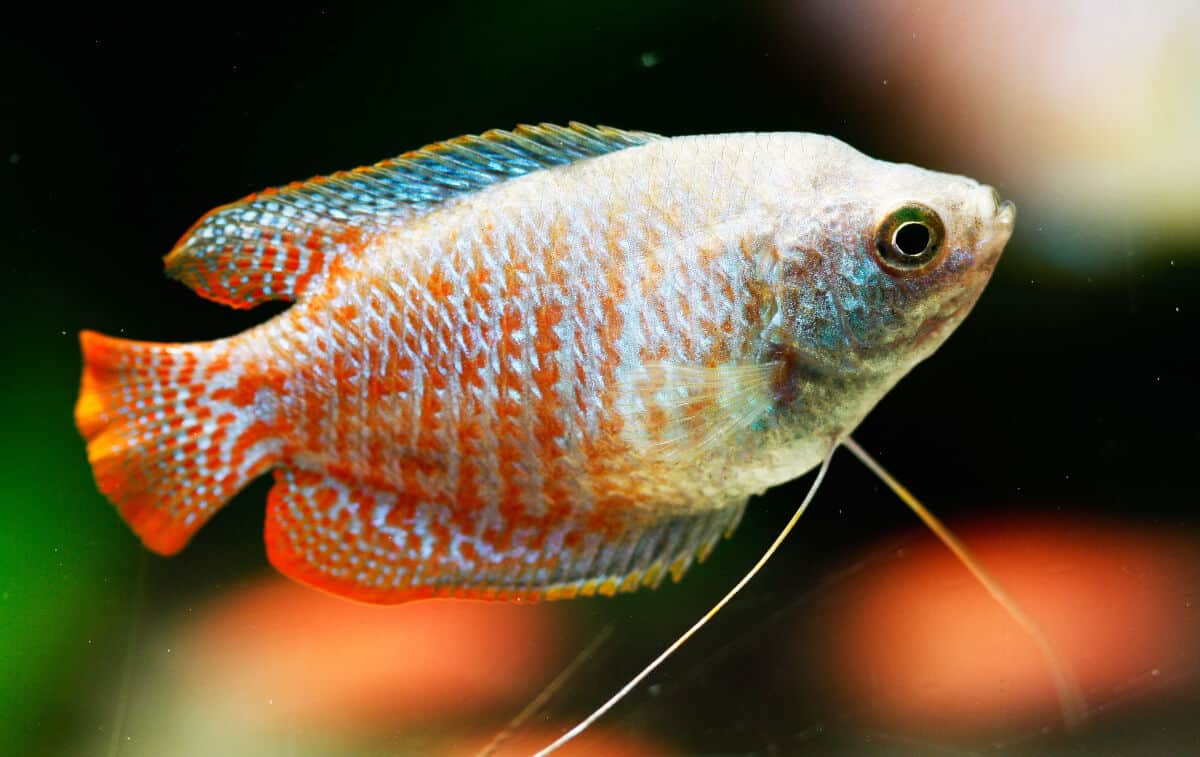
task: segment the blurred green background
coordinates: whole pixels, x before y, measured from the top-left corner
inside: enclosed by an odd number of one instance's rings
[[[89,5],[6,26],[0,92],[0,244],[7,346],[0,445],[0,750],[12,753],[239,754],[220,728],[195,743],[156,743],[141,724],[179,714],[164,704],[173,685],[156,671],[173,632],[198,609],[269,574],[261,538],[266,481],[249,487],[171,561],[147,555],[95,490],[71,416],[80,369],[76,334],[83,328],[148,340],[183,341],[227,336],[279,310],[233,313],[163,278],[159,257],[207,209],[263,187],[372,162],[438,139],[526,122],[579,120],[668,134],[789,130],[830,133],[877,157],[962,173],[995,185],[1020,208],[1017,231],[989,289],[958,334],[879,406],[856,436],[950,523],[1052,512],[1068,522],[1099,519],[1195,536],[1200,519],[1195,460],[1200,434],[1195,360],[1200,322],[1200,175],[1196,175],[1200,110],[1194,6],[1083,5],[1047,24],[1037,4],[1003,4],[1018,20],[1009,37],[988,14],[997,4],[644,2],[602,3],[340,5],[316,10],[249,3],[230,13],[202,5],[151,11]],[[921,538],[911,516],[845,455],[782,554],[728,613],[613,716],[614,727],[685,753],[926,753],[980,748],[972,739],[907,741],[902,727],[888,740],[866,719],[840,708],[784,653],[811,592],[830,585],[863,555]],[[575,602],[551,607],[567,660],[606,624],[615,634],[554,703],[555,722],[583,714],[703,611],[752,562],[808,484],[804,480],[775,490],[753,505],[738,535],[680,585],[615,600]],[[1053,713],[990,745],[1008,753],[1135,753],[1200,751],[1195,670],[1170,697],[1157,692],[1099,713],[1094,728],[1074,738],[1043,736]],[[406,733],[385,729],[349,739],[259,742],[250,753],[420,753]],[[443,727],[475,733],[498,727],[524,703],[519,696]],[[1081,62],[1097,29],[1125,29],[1103,65],[1132,73],[1123,79]],[[1180,585],[1181,604],[1198,587]]]

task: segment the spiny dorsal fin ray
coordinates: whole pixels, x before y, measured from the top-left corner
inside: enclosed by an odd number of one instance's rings
[[[336,173],[257,193],[207,213],[180,241],[166,259],[167,272],[203,296],[234,307],[247,308],[271,299],[299,299],[312,278],[322,273],[333,259],[362,248],[372,234],[382,227],[421,213],[446,200],[539,170],[567,164],[660,139],[651,133],[588,126],[573,122],[566,127],[547,124],[517,126],[513,131],[493,130],[477,136],[464,136],[428,146],[370,166]]]
[[[464,518],[445,518],[445,508],[416,502],[399,493],[348,482],[321,473],[295,468],[277,469],[275,486],[269,494],[265,537],[269,559],[285,576],[339,595],[373,603],[391,603],[432,596],[461,596],[484,599],[554,599],[632,591],[641,586],[657,586],[668,573],[677,581],[695,559],[704,559],[719,539],[731,533],[741,518],[745,501],[702,511],[669,512],[664,509],[640,508],[638,516],[606,523],[604,533],[589,529],[595,514],[569,512],[541,529],[535,540],[524,528],[500,532],[484,526],[485,512],[481,509]]]

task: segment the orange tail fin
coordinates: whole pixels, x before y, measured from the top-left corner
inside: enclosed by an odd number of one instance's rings
[[[99,489],[109,498],[147,547],[163,555],[181,550],[205,521],[243,486],[273,465],[278,443],[272,437],[270,425],[257,416],[253,379],[247,366],[233,364],[228,340],[193,344],[160,344],[112,338],[86,331],[80,334],[84,363],[82,385],[75,411],[76,424],[87,443],[88,456]]]

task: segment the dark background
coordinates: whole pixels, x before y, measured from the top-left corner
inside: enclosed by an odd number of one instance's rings
[[[275,305],[238,313],[204,301],[162,275],[160,257],[205,210],[259,188],[375,161],[438,139],[521,123],[581,121],[673,134],[800,129],[833,134],[874,156],[990,179],[967,159],[946,155],[907,121],[903,103],[876,101],[869,86],[851,86],[827,44],[782,30],[778,7],[762,3],[629,3],[415,4],[382,10],[348,5],[311,10],[276,4],[142,11],[95,7],[52,12],[8,26],[0,98],[0,303],[6,336],[0,458],[0,741],[26,753],[73,749],[107,718],[92,712],[120,671],[131,623],[147,624],[268,569],[261,539],[266,482],[259,481],[222,511],[179,558],[148,558],[95,489],[71,417],[80,369],[76,333],[84,328],[146,340],[185,341],[228,336],[279,311]],[[1048,236],[1016,186],[998,186],[1022,211],[1009,250],[976,310],[945,347],[884,400],[855,435],[950,524],[985,515],[1055,512],[1068,520],[1101,516],[1193,534],[1200,523],[1195,461],[1200,425],[1195,400],[1200,250],[1192,234],[1101,233],[1068,219]],[[639,691],[614,717],[623,728],[648,731],[683,750],[741,754],[797,751],[796,732],[820,723],[802,742],[811,753],[875,748],[817,692],[784,693],[750,667],[720,661],[735,639],[768,648],[786,631],[772,618],[872,544],[915,538],[915,519],[844,452],[796,534],[742,599],[658,677],[668,696]],[[583,713],[703,610],[754,559],[808,486],[806,480],[778,488],[753,505],[738,535],[680,585],[617,600],[570,603],[559,608],[583,628],[614,622],[617,636],[585,683],[567,689],[561,712]],[[1176,718],[1170,702],[1118,723],[1195,747],[1196,726]],[[1076,246],[1071,266],[1045,251],[1047,244]],[[778,663],[743,648],[740,657],[769,667]]]

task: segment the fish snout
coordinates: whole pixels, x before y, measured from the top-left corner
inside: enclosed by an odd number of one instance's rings
[[[1011,201],[1003,200],[997,191],[992,186],[983,186],[980,195],[980,217],[986,230],[983,246],[979,259],[989,271],[995,266],[1014,229],[1016,216],[1016,205]]]
[[[1000,227],[1007,227],[1010,231],[1015,222],[1016,214],[1016,207],[1013,202],[1003,200],[997,190],[993,187],[984,185],[981,201],[980,216],[986,219],[992,219],[993,224]]]

